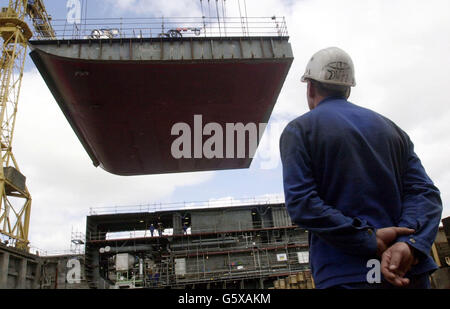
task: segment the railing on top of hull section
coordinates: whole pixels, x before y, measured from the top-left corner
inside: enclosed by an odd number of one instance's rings
[[[219,17],[200,17],[196,18],[190,17],[162,18],[92,18],[80,20],[80,23],[70,23],[64,19],[56,19],[52,20],[52,26],[55,32],[56,39],[61,40],[86,39],[98,40],[99,39],[166,38],[179,39],[185,37],[191,38],[200,37],[218,37],[222,38],[235,37],[288,37],[288,32],[285,17]],[[54,38],[44,38],[36,33],[35,36],[42,40],[54,40]]]

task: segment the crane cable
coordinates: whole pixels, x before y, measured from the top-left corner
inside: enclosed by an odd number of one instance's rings
[[[241,0],[238,0],[239,14],[239,18],[241,19],[241,23],[242,33],[244,36],[245,34],[244,24],[242,22],[242,18],[241,5]]]
[[[203,0],[199,0],[201,5],[202,18],[206,17],[204,15]]]
[[[247,9],[246,0],[244,0],[245,14],[247,28],[247,32],[249,36],[249,27],[248,18]]]
[[[221,29],[220,20],[220,16],[218,6],[218,0],[216,0],[216,11],[218,22],[219,30],[220,38],[221,36]]]
[[[203,24],[205,35],[206,37],[207,28],[206,30],[205,16],[203,4],[203,0],[200,0],[202,15]]]
[[[227,36],[227,32],[226,17],[225,0],[222,0],[222,9],[223,17],[222,17],[224,25],[225,37]]]
[[[81,3],[81,26],[82,24],[81,28],[83,25],[83,23],[85,23],[85,1],[87,0],[82,0]],[[84,26],[84,28],[86,28],[85,24]],[[83,30],[86,31],[86,30],[87,29]]]
[[[245,26],[242,15],[241,6],[240,0],[238,0],[238,4],[240,17],[242,30],[244,37],[245,35]]]
[[[83,20],[84,22],[84,33],[87,33],[87,20],[88,4],[88,0],[82,0],[81,9],[81,17],[80,30],[79,30],[82,34]]]
[[[208,6],[209,14],[208,18],[211,19],[211,9],[210,0],[208,0]],[[212,32],[212,28],[211,23],[209,20],[210,26],[210,32]]]

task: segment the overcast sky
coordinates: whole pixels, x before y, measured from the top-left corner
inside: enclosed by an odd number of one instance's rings
[[[450,216],[450,172],[449,168],[450,146],[450,104],[446,91],[450,85],[450,39],[450,2],[446,0],[417,1],[413,0],[339,0],[284,0],[247,0],[248,16],[286,16],[295,60],[276,106],[257,158],[249,170],[132,177],[118,177],[94,167],[30,59],[27,64],[20,101],[15,142],[15,153],[33,198],[30,235],[32,246],[48,250],[63,250],[69,248],[71,230],[84,231],[86,217],[91,207],[208,200],[233,197],[237,198],[282,195],[282,179],[278,145],[279,136],[286,123],[308,111],[305,93],[306,86],[300,83],[300,78],[311,55],[320,49],[331,46],[337,46],[347,51],[355,62],[358,86],[352,92],[351,101],[381,113],[395,122],[410,135],[429,175],[441,190],[444,207],[444,217]],[[196,0],[169,1],[145,0],[88,0],[88,17],[201,16],[200,2]],[[65,0],[46,0],[46,7],[54,18],[61,19],[66,17]],[[227,0],[229,16],[238,16],[237,1]]]

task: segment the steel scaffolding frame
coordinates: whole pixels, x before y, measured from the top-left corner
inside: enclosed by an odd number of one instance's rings
[[[294,275],[309,268],[308,262],[300,263],[297,252],[308,252],[307,233],[295,225],[279,227],[252,229],[242,229],[238,231],[214,231],[208,230],[193,234],[182,234],[151,237],[143,237],[120,239],[107,239],[105,232],[100,235],[91,235],[87,242],[93,244],[107,244],[119,247],[122,242],[129,244],[143,241],[154,242],[160,247],[160,242],[165,241],[169,238],[178,238],[177,246],[182,249],[172,248],[170,253],[161,255],[161,262],[155,266],[159,274],[159,282],[149,285],[154,288],[174,287],[222,282],[227,283],[242,280],[270,279],[274,280],[284,276]],[[227,262],[222,268],[210,270],[207,264],[208,260],[218,256],[224,257]],[[176,259],[186,259],[186,275],[176,275],[175,264]],[[233,243],[220,242],[220,239],[227,240],[227,234],[239,241]],[[276,261],[276,254],[286,254],[286,261]],[[241,269],[237,268],[233,264],[233,259],[238,259],[240,264],[245,266]],[[218,243],[214,246],[202,244],[213,239]],[[267,233],[263,242],[263,233]],[[148,283],[152,279],[144,278]],[[197,245],[192,245],[195,240]]]

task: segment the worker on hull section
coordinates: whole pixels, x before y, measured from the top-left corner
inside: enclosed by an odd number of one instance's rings
[[[155,228],[153,224],[151,224],[149,228],[151,236],[152,237],[154,237],[154,234]]]
[[[440,193],[426,173],[414,150],[414,146],[407,134],[387,118],[373,111],[356,105],[348,101],[352,87],[356,86],[353,61],[347,53],[338,48],[332,47],[320,51],[313,56],[302,79],[307,85],[307,98],[310,111],[289,123],[281,136],[280,147],[282,162],[286,207],[294,223],[309,231],[310,263],[317,288],[430,288],[429,275],[438,268],[429,254],[436,236],[442,212]],[[369,265],[373,265],[373,261],[378,262],[380,280],[371,281]]]

